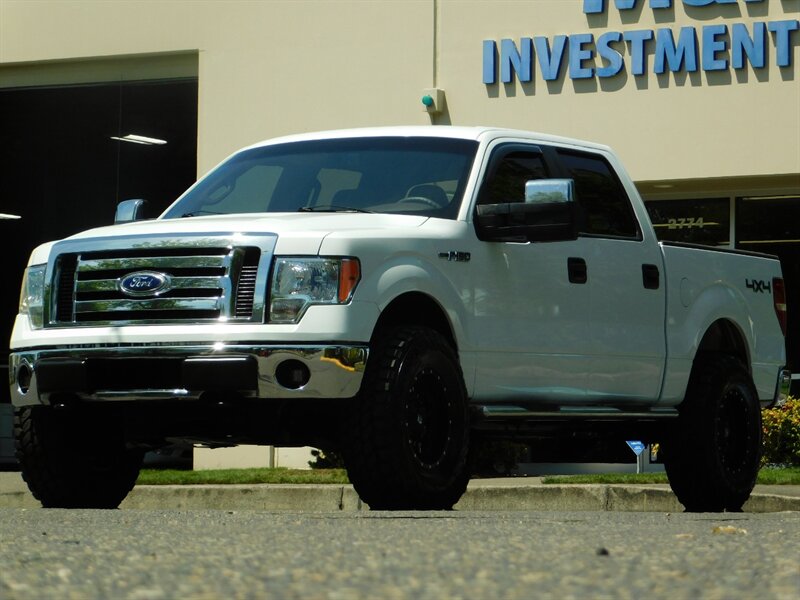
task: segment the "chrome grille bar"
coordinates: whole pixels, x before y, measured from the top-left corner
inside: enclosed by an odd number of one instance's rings
[[[209,289],[222,288],[224,284],[224,277],[171,277],[171,289],[189,289],[204,288]],[[104,292],[117,292],[119,289],[119,278],[112,279],[100,279],[80,281],[76,281],[76,293]]]
[[[157,269],[187,269],[224,267],[229,259],[229,255],[223,256],[175,256],[153,257],[128,257],[116,259],[105,258],[101,259],[82,259],[78,265],[79,278],[81,273],[99,271],[130,270]]]
[[[76,314],[96,312],[131,311],[152,310],[218,310],[219,298],[200,299],[196,298],[185,299],[156,298],[144,300],[116,300],[94,301],[78,301],[75,305]]]

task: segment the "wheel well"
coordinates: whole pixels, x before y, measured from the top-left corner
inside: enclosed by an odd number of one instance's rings
[[[375,328],[376,332],[382,329],[404,325],[414,325],[427,327],[436,331],[446,338],[453,348],[457,350],[457,345],[448,319],[442,307],[428,295],[418,292],[409,292],[396,298],[383,310]]]
[[[711,353],[728,355],[733,357],[742,363],[749,373],[750,369],[749,354],[745,340],[739,329],[730,321],[724,319],[720,319],[712,324],[706,332],[698,349],[697,356],[706,355]]]

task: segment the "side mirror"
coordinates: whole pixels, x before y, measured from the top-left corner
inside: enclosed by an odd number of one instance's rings
[[[524,201],[498,204],[480,205],[476,206],[475,223],[478,238],[485,241],[510,241],[523,242],[562,241],[578,239],[577,206],[574,197],[574,181],[570,179],[545,179],[526,182]]]
[[[131,199],[120,202],[117,206],[114,223],[119,224],[143,220],[147,218],[145,215],[147,207],[147,201],[143,199]]]
[[[543,205],[565,203],[570,203],[574,202],[574,181],[571,179],[546,179],[527,181],[525,185],[525,203],[530,204]]]

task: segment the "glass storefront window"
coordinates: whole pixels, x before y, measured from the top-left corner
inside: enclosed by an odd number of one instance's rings
[[[657,200],[645,202],[647,209],[659,240],[702,244],[716,246],[726,246],[730,244],[730,198],[708,198],[706,199]]]
[[[759,251],[761,246],[771,246],[777,244],[793,244],[800,248],[800,196],[773,196],[769,197],[742,197],[736,199],[736,247],[742,249]]]
[[[773,254],[779,257],[786,290],[788,315],[786,344],[787,352],[787,364],[794,373],[800,372],[800,285],[800,195],[785,196],[753,197],[740,197],[736,199],[736,247],[739,249]],[[797,381],[793,387],[793,393],[798,394]]]

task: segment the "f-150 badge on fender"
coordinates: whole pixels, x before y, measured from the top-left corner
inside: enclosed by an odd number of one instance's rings
[[[138,297],[155,296],[164,293],[170,289],[170,279],[167,274],[150,271],[142,271],[132,273],[118,280],[118,287],[121,292],[129,296]]]

